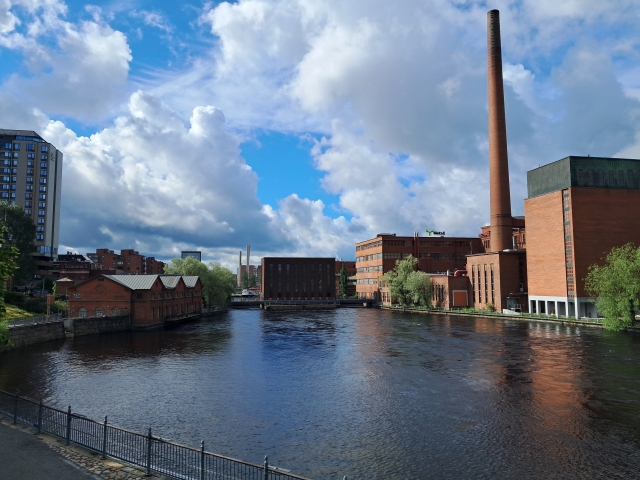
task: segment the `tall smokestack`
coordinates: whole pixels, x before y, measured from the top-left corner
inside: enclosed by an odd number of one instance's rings
[[[251,274],[250,269],[250,245],[247,245],[247,272],[248,276]]]
[[[512,218],[511,211],[506,129],[503,83],[499,10],[490,10],[487,15],[488,45],[488,99],[489,121],[490,173],[490,212],[491,216],[490,245],[490,251],[500,251],[512,248]]]
[[[240,249],[239,254],[239,264],[237,278],[237,285],[239,289],[241,286],[241,280],[242,274],[241,276],[242,258],[242,252]]]

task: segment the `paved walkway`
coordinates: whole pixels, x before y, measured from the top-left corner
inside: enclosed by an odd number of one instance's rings
[[[34,435],[35,429],[20,425],[15,426],[10,422],[3,419],[0,423],[0,479],[5,480],[124,480],[142,480],[145,472],[141,469],[132,467],[110,459],[103,460],[95,453],[77,446],[66,446],[63,441],[47,435]],[[162,476],[153,476],[157,479],[167,478]]]

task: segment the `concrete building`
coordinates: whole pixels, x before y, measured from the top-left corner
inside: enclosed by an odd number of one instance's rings
[[[332,299],[336,297],[335,270],[335,258],[281,257],[264,257],[261,263],[262,271],[261,300],[309,300]]]
[[[583,286],[590,265],[600,264],[613,247],[631,242],[640,247],[640,160],[571,156],[527,172],[528,197],[525,201],[525,213],[528,225],[527,256],[529,275],[529,304],[531,313],[543,313],[564,316],[595,317],[597,312]]]
[[[100,275],[68,288],[70,317],[80,317],[130,315],[132,325],[142,327],[161,326],[164,322],[202,312],[202,285],[198,276],[163,275]]]
[[[36,237],[34,241],[37,250],[33,255],[37,266],[35,277],[49,276],[58,253],[59,237],[61,189],[63,160],[63,154],[34,131],[0,129],[0,155],[2,159],[2,176],[0,176],[0,200],[24,207],[26,214],[32,217],[36,228]]]
[[[364,241],[356,244],[356,289],[359,298],[380,299],[379,280],[383,274],[395,268],[397,260],[402,260],[412,255],[419,260],[418,269],[427,273],[452,273],[466,268],[466,259],[468,255],[484,251],[480,237],[419,237],[416,232],[413,237],[398,237],[394,234],[383,233],[378,235],[373,239]]]

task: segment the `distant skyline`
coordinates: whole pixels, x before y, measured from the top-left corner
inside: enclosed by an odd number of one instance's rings
[[[0,2],[0,128],[33,129],[64,153],[60,251],[89,252],[97,248],[132,249],[163,260],[179,257],[182,250],[202,250],[203,261],[218,261],[235,272],[238,251],[251,243],[252,257],[293,255],[332,256],[354,260],[354,244],[386,231],[406,235],[429,228],[461,236],[476,235],[489,219],[486,51],[486,11],[497,7],[501,14],[506,111],[513,215],[523,215],[527,170],[572,155],[640,157],[640,0],[415,1],[299,0],[242,0],[235,2],[98,1],[12,0]]]

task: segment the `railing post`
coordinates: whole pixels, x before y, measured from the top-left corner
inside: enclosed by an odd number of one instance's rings
[[[19,394],[19,390],[16,390],[15,398],[14,413],[14,419],[13,423],[15,424],[17,423],[18,409]]]
[[[201,446],[200,467],[200,480],[204,480],[205,478],[205,455],[204,440],[202,440],[201,442]]]
[[[147,463],[146,472],[145,476],[151,476],[151,465],[152,443],[152,432],[150,427],[148,433],[147,455]]]
[[[268,480],[269,473],[268,466],[268,458],[269,457],[265,456],[264,465],[264,480]]]
[[[71,406],[68,406],[67,420],[66,437],[66,443],[67,447],[70,443],[71,429]]]
[[[103,439],[102,452],[101,459],[104,460],[106,459],[106,454],[107,434],[107,416],[105,416],[104,422],[103,435]]]
[[[38,412],[38,416],[37,433],[39,434],[41,433],[42,423],[42,416],[43,402],[42,397],[40,400]]]

